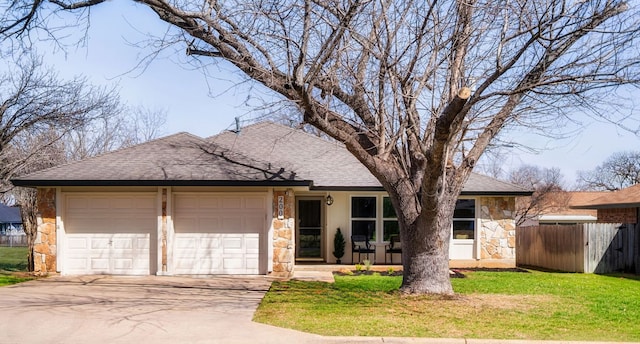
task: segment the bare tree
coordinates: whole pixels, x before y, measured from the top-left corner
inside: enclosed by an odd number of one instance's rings
[[[640,151],[626,151],[614,153],[594,169],[589,171],[578,171],[578,188],[584,190],[607,191],[614,191],[631,186],[640,182]]]
[[[53,166],[66,160],[66,156],[63,137],[74,130],[97,118],[103,117],[118,109],[119,104],[117,95],[112,91],[88,85],[84,79],[78,78],[68,81],[59,80],[55,73],[44,68],[38,58],[29,55],[22,58],[19,62],[9,63],[8,71],[0,76],[0,194],[10,193],[13,200],[21,206],[23,217],[23,226],[27,235],[28,246],[32,247],[36,235],[35,208],[35,196],[32,190],[14,189],[9,180],[14,176]],[[33,268],[33,260],[29,250],[28,267]]]
[[[124,107],[120,110],[89,121],[69,132],[64,136],[65,148],[68,160],[78,160],[137,144],[156,138],[162,133],[162,129],[166,122],[166,110],[153,110],[139,106],[137,107]]]
[[[529,219],[536,217],[552,207],[557,207],[563,204],[566,205],[569,200],[569,195],[563,192],[563,177],[559,168],[542,168],[531,165],[523,165],[509,173],[508,181],[534,191],[530,197],[519,199],[516,211],[516,224],[521,225]]]
[[[305,121],[341,143],[377,177],[389,195],[397,213],[403,248],[404,279],[401,289],[407,293],[453,293],[449,279],[448,250],[454,204],[475,164],[501,130],[520,126],[547,132],[591,115],[615,122],[621,108],[610,108],[606,102],[625,104],[614,92],[626,84],[638,85],[638,37],[640,30],[638,4],[615,0],[576,1],[572,0],[491,1],[463,0],[411,0],[253,1],[139,0],[173,28],[160,38],[165,42],[183,42],[192,58],[228,62],[249,79],[261,84],[299,108]],[[33,29],[56,35],[47,21],[52,12],[80,16],[104,0],[77,1],[41,1],[15,0],[2,9],[0,35],[28,38]]]

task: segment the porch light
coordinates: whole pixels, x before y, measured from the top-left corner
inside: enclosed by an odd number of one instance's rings
[[[329,194],[326,199],[326,203],[328,206],[332,205],[334,201],[333,197]]]

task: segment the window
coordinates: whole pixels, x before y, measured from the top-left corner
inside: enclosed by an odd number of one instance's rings
[[[393,235],[399,235],[399,227],[395,210],[389,197],[383,197],[383,233],[383,241],[390,241],[390,237]]]
[[[453,239],[474,239],[475,227],[475,199],[460,199],[457,200],[453,218]]]
[[[399,235],[399,227],[396,214],[391,201],[389,197],[371,196],[357,196],[351,198],[351,235],[367,235],[370,241],[374,242],[389,241],[392,235]]]
[[[376,229],[377,209],[376,205],[377,197],[352,197],[351,202],[351,215],[352,235],[367,235],[370,241],[376,241]]]

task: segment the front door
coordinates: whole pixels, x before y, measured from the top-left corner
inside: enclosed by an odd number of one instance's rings
[[[302,197],[296,199],[296,212],[297,216],[296,237],[296,258],[300,260],[323,260],[323,199],[322,197]]]

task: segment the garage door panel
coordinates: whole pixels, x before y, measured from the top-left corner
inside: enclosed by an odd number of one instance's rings
[[[247,197],[245,200],[245,209],[254,209],[258,210],[261,209],[265,209],[266,207],[265,203],[266,199],[262,197]]]
[[[176,233],[174,251],[174,273],[179,274],[255,274],[259,273],[259,243],[259,234],[230,234],[208,233]],[[247,241],[246,236],[250,236]]]
[[[64,272],[70,274],[100,274],[104,273],[117,274],[149,274],[149,250],[150,234],[94,234],[88,233],[86,234],[73,234],[67,235],[67,258]]]
[[[90,242],[90,246],[91,250],[94,250],[109,249],[110,245],[110,239],[106,237],[94,237],[92,238],[90,237],[86,239],[91,241]]]
[[[90,270],[94,273],[109,273],[109,259],[105,258],[90,258],[89,261]]]
[[[246,235],[245,237],[246,253],[249,254],[259,254],[259,236],[257,235]]]
[[[177,274],[255,274],[259,273],[260,241],[261,234],[265,232],[266,222],[266,195],[252,194],[231,195],[227,194],[177,194],[174,199],[174,225],[175,235],[173,249],[173,272]]]

